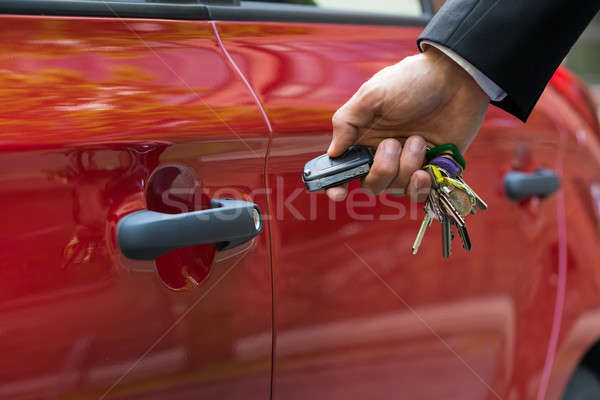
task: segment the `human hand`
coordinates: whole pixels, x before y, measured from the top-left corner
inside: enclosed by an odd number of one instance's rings
[[[373,164],[369,173],[360,183],[364,191],[377,194],[387,189],[392,196],[408,194],[412,201],[424,201],[431,186],[431,177],[421,169],[425,157],[426,145],[434,146],[453,142],[463,153],[477,134],[488,108],[489,98],[470,75],[461,67],[436,48],[428,46],[424,53],[406,58],[394,65],[384,68],[367,81],[333,116],[333,138],[327,153],[331,157],[340,156],[350,146],[354,144],[377,147]],[[341,201],[346,197],[347,185],[327,189],[327,194],[333,201]]]

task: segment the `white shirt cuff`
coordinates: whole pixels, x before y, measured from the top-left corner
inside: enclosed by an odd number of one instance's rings
[[[420,43],[420,45],[426,44],[434,47],[441,51],[449,57],[471,75],[476,82],[480,87],[489,97],[493,101],[502,101],[508,94],[500,87],[474,66],[454,51],[440,44],[425,40]],[[422,46],[420,50],[423,50]]]

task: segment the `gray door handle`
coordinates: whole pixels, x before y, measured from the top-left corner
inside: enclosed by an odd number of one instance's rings
[[[211,200],[211,209],[177,214],[169,214],[145,210],[138,211],[127,215],[120,220],[117,227],[117,242],[122,253],[128,258],[142,260],[151,260],[177,248],[212,243],[216,243],[218,251],[233,247],[248,241],[260,233],[263,227],[261,210],[256,204],[240,200],[226,199]]]
[[[555,192],[559,189],[560,185],[558,176],[552,171],[544,169],[539,169],[534,173],[512,172],[507,173],[504,179],[505,192],[508,198],[512,200],[518,201],[528,197],[536,196],[539,197],[545,197]]]

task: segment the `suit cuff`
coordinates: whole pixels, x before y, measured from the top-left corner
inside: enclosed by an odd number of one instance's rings
[[[491,101],[502,101],[507,95],[507,93],[478,69],[454,51],[445,46],[427,40],[423,40],[419,44],[423,52],[423,45],[429,45],[434,47],[441,51],[449,57],[473,77],[473,78],[483,91],[487,94]]]

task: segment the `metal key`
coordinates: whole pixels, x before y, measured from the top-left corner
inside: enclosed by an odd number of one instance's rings
[[[425,215],[412,248],[412,254],[416,255],[424,236],[424,234],[429,226],[431,226],[434,219],[440,221],[444,218],[444,214],[441,210],[439,202],[439,195],[436,190],[431,190],[425,205]]]
[[[439,196],[440,198],[440,196],[437,190],[431,190],[430,195],[430,199],[428,199],[428,204],[434,215],[437,220],[441,222],[442,218],[445,214],[440,203]]]
[[[418,249],[423,239],[425,232],[427,229],[431,224],[434,219],[434,218],[430,212],[426,211],[421,225],[414,243],[412,249],[412,253],[413,255],[417,254]]]
[[[461,238],[463,248],[468,251],[470,251],[472,246],[470,240],[466,226],[466,222],[462,215],[456,208],[452,202],[447,195],[448,189],[447,187],[440,190],[440,201],[443,205],[447,213],[447,217],[449,220],[451,225],[455,226]],[[444,252],[444,257],[448,257],[450,253]]]
[[[451,228],[451,223],[448,217],[443,217],[441,222],[442,226],[442,236],[443,258],[449,258],[451,254],[451,245],[453,238],[453,234]]]
[[[457,230],[461,238],[462,244],[464,249],[468,251],[472,250],[471,249],[471,243],[466,227],[457,227]]]
[[[477,203],[476,202],[477,206],[480,210],[487,210],[488,207],[484,200],[465,182],[461,175],[460,174],[457,178],[471,193],[475,198]]]
[[[466,223],[464,219],[456,209],[452,203],[447,197],[443,189],[439,198],[447,211],[446,220],[447,218],[449,227],[442,226],[443,230],[447,229],[451,231],[451,226],[454,225],[459,233],[464,250],[471,251],[471,245],[466,227]],[[444,250],[443,254],[446,259],[451,255],[450,251],[446,251],[446,249],[451,247],[448,245],[444,245]],[[446,242],[448,235],[452,241],[453,240],[454,234],[449,235],[443,232],[443,241]]]
[[[449,217],[457,226],[464,227],[466,223],[463,217],[452,203],[444,189],[445,188],[440,188],[442,189],[438,189],[439,195],[439,200],[447,217]]]

